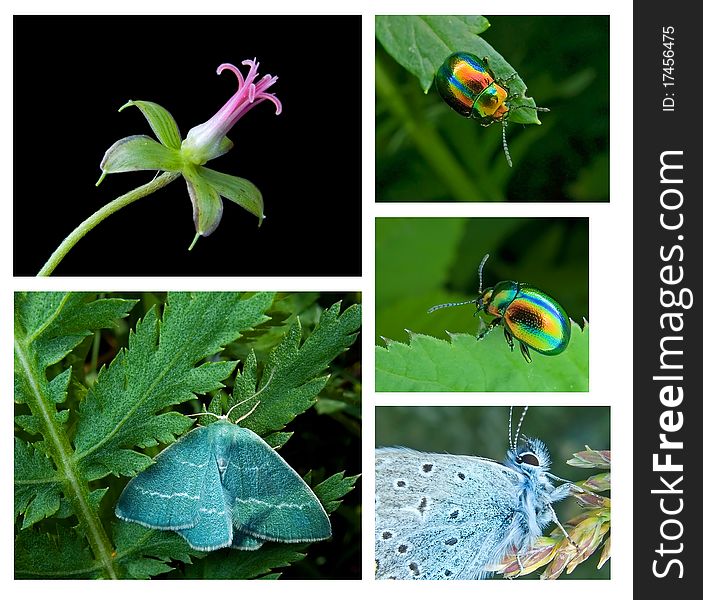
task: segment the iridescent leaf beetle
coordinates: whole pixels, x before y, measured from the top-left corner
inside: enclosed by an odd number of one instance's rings
[[[489,67],[487,58],[482,60],[475,55],[467,52],[457,52],[452,54],[445,60],[436,73],[435,82],[439,94],[450,107],[462,116],[477,119],[484,127],[500,121],[502,128],[502,139],[505,156],[510,167],[512,163],[506,140],[506,129],[509,112],[524,108],[542,112],[549,112],[548,108],[525,105],[512,105],[511,101],[519,97],[519,94],[511,94],[507,84],[518,75],[514,73],[506,79],[497,79]]]
[[[514,345],[514,338],[518,340],[522,355],[528,363],[532,361],[529,350],[531,348],[541,354],[552,356],[562,353],[569,343],[571,331],[571,322],[567,314],[557,301],[540,289],[525,283],[519,283],[515,281],[502,281],[491,287],[483,289],[482,272],[489,255],[485,254],[478,268],[479,282],[479,296],[474,300],[441,304],[428,309],[428,313],[444,308],[472,304],[476,306],[475,317],[482,311],[492,319],[486,324],[482,319],[477,336],[478,341],[497,326],[502,325],[505,338],[512,352]]]

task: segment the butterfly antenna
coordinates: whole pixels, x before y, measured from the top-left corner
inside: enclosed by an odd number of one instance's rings
[[[509,448],[514,451],[515,449],[513,445],[512,430],[512,420],[513,408],[511,405],[509,408],[509,421],[508,425],[509,435]]]
[[[524,419],[529,407],[527,406],[526,405],[522,413],[516,429],[515,438],[513,448],[516,448],[517,446],[518,441],[520,432]]]

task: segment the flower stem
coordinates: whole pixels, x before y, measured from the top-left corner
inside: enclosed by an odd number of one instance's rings
[[[65,239],[53,253],[36,276],[49,276],[78,241],[107,217],[133,202],[166,186],[180,176],[180,172],[166,172],[147,183],[117,198],[101,208],[83,222],[70,234]]]

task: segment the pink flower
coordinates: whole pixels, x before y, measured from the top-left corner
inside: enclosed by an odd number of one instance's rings
[[[266,74],[259,81],[255,82],[259,65],[255,60],[244,60],[241,64],[249,66],[249,72],[245,80],[239,69],[232,64],[226,63],[219,66],[217,70],[219,76],[225,69],[233,72],[237,78],[239,86],[237,91],[223,107],[208,121],[193,128],[189,131],[181,147],[184,158],[195,164],[201,165],[212,159],[226,153],[232,146],[232,142],[225,136],[236,122],[251,109],[265,100],[270,100],[275,105],[277,116],[282,110],[282,105],[278,97],[266,91],[277,81],[277,77]]]

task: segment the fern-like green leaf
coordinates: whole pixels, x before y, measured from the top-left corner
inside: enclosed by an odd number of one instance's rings
[[[149,311],[130,338],[129,349],[120,353],[108,368],[102,372],[81,407],[75,442],[77,458],[87,480],[103,477],[109,473],[133,475],[147,467],[151,460],[129,449],[135,446],[146,447],[175,440],[174,436],[187,430],[193,421],[176,412],[158,413],[166,408],[222,387],[221,381],[230,375],[236,364],[230,361],[199,362],[219,352],[224,346],[240,337],[242,331],[253,327],[267,319],[264,312],[271,304],[273,293],[258,293],[247,299],[233,293],[175,293],[169,295],[162,322],[158,319],[154,310]]]
[[[357,304],[349,308],[340,315],[340,302],[322,313],[317,327],[301,345],[301,326],[299,322],[294,323],[279,345],[271,352],[261,380],[262,385],[257,396],[239,407],[232,415],[233,420],[248,413],[257,402],[257,409],[239,424],[263,436],[281,429],[296,416],[312,406],[315,397],[325,386],[328,376],[319,376],[334,357],[349,347],[354,341],[361,322],[361,309]],[[247,361],[242,376],[249,376],[249,385],[239,388],[236,398],[241,400],[253,395],[252,374],[254,368],[252,355]]]
[[[100,578],[103,570],[93,557],[84,536],[80,535],[75,528],[69,528],[59,524],[52,533],[40,533],[30,530],[24,530],[17,535],[15,541],[15,578],[20,579],[71,579]]]
[[[588,323],[583,330],[573,324],[571,339],[568,347],[562,354],[555,356],[544,356],[532,351],[533,363],[527,364],[519,351],[511,352],[499,331],[495,331],[479,341],[474,336],[465,334],[450,334],[451,341],[441,340],[430,336],[411,333],[409,344],[388,340],[386,348],[376,347],[376,391],[588,391]]]
[[[46,517],[51,516],[59,510],[62,491],[61,478],[48,457],[37,446],[15,437],[14,452],[14,480],[15,502],[15,520],[20,514],[24,514],[22,529],[26,528]]]
[[[353,490],[359,476],[344,477],[344,473],[337,473],[319,484],[315,488],[315,492],[328,513],[335,511],[339,506],[343,497]]]
[[[116,551],[116,559],[124,568],[129,578],[138,579],[147,579],[168,572],[174,568],[168,562],[179,561],[187,564],[191,564],[191,557],[203,557],[206,553],[193,550],[182,537],[171,532],[148,529],[137,524],[117,521],[112,525]]]

